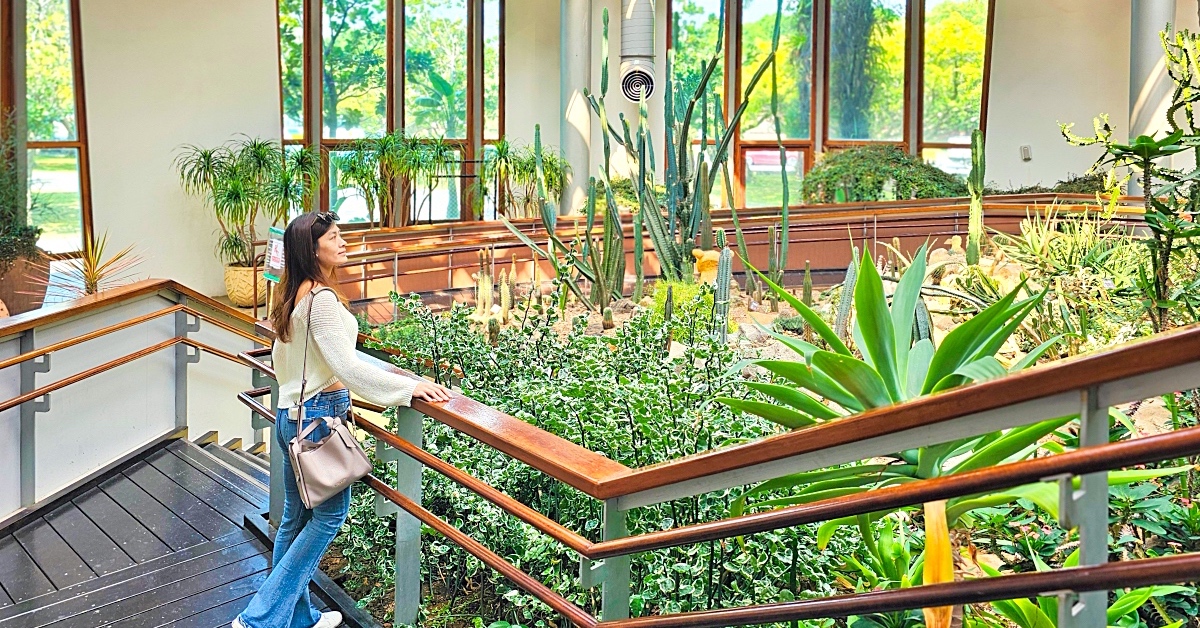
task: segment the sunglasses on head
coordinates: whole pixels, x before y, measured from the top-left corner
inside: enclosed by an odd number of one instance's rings
[[[336,212],[328,211],[330,212],[318,212],[315,216],[315,221],[319,221],[325,223],[335,223],[340,219]]]

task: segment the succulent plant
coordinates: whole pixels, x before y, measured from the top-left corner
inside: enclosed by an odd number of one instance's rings
[[[615,326],[613,315],[613,311],[611,307],[606,307],[603,311],[603,321],[602,325],[604,330],[613,329]]]

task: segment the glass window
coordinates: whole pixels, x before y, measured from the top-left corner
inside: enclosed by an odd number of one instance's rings
[[[26,50],[27,84],[26,102],[28,114],[29,139],[33,141],[69,141],[77,138],[69,0],[27,0],[27,46]]]
[[[29,176],[30,180],[29,213],[29,222],[43,230],[37,246],[51,253],[68,253],[82,250],[83,236],[81,190],[79,166],[79,150],[74,148],[29,149]]]
[[[969,175],[972,167],[971,156],[971,148],[923,148],[922,157],[924,161],[935,166],[943,171],[965,177]],[[968,144],[971,138],[967,136]]]
[[[482,78],[484,89],[483,99],[484,111],[484,140],[498,140],[501,134],[500,123],[501,98],[500,87],[503,79],[500,60],[501,52],[501,0],[484,0],[483,33],[484,42],[483,55],[484,72]]]
[[[339,222],[344,224],[367,223],[369,219],[369,213],[365,198],[360,190],[343,179],[339,167],[340,161],[350,155],[351,151],[329,151],[329,169],[330,209],[338,214]]]
[[[325,137],[337,139],[378,136],[386,132],[387,0],[325,0],[323,7],[323,57],[324,73],[323,96],[323,128]]]
[[[405,5],[405,126],[408,135],[460,139],[466,136],[467,44],[467,0],[406,0]]]
[[[969,144],[971,132],[979,127],[988,13],[988,0],[926,0],[924,71],[923,140],[928,142]]]
[[[443,165],[433,177],[424,176],[415,183],[410,212],[412,224],[457,220],[461,218],[462,170],[462,153],[457,149],[447,149],[443,158],[437,158]]]
[[[673,52],[672,69],[672,79],[677,120],[682,119],[689,101],[698,88],[705,69],[716,51],[719,34],[721,6],[724,0],[673,0],[672,5],[671,44]],[[722,113],[717,107],[724,104],[724,57],[722,56],[707,84],[706,97],[701,103],[708,111],[698,108],[693,115],[691,128],[695,133],[693,139],[699,138],[707,123],[707,137],[712,138],[717,131],[714,117]],[[610,74],[610,79],[618,78],[616,74]],[[609,66],[611,72],[617,66]]]
[[[812,57],[812,29],[813,21],[811,0],[785,0],[781,27],[777,73],[776,73],[782,139],[807,140],[810,136]],[[742,28],[742,88],[743,91],[771,49],[777,4],[776,0],[744,0],[743,5]],[[742,137],[748,140],[774,140],[776,136],[771,108],[771,83],[769,72],[761,79],[752,95],[742,122]]]
[[[904,0],[832,0],[830,20],[829,115],[829,135],[832,140],[862,140],[903,141],[905,63],[905,16],[906,4]]]
[[[745,150],[744,157],[745,207],[782,207],[782,196],[781,157],[778,148],[757,148]],[[789,197],[789,205],[799,204],[802,198],[801,191],[803,176],[804,152],[800,150],[787,150],[786,155]]]
[[[303,0],[280,0],[279,32],[280,42],[283,100],[283,139],[304,139],[304,109],[303,80],[304,76],[303,21]]]

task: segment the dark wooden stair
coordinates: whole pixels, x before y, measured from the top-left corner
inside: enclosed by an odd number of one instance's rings
[[[154,447],[0,531],[0,628],[170,627],[213,628],[228,626],[269,574],[270,542],[263,517],[270,500],[265,462],[253,455],[227,450],[214,443],[199,445],[183,440],[172,440]],[[357,610],[343,591],[328,592],[331,581],[321,573],[312,598],[325,611],[332,603],[350,613]],[[374,624],[359,611],[351,626],[368,626]]]

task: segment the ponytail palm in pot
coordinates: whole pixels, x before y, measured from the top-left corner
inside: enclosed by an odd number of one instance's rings
[[[215,148],[204,148],[192,145],[185,146],[174,160],[185,192],[202,196],[208,209],[214,213],[219,229],[217,254],[225,265],[225,284],[230,301],[241,308],[265,301],[266,283],[259,274],[257,295],[254,289],[255,242],[258,238],[258,228],[264,220],[273,226],[285,222],[290,214],[310,209],[320,181],[321,170],[320,159],[312,149],[306,148],[285,152],[277,142],[246,137]]]

